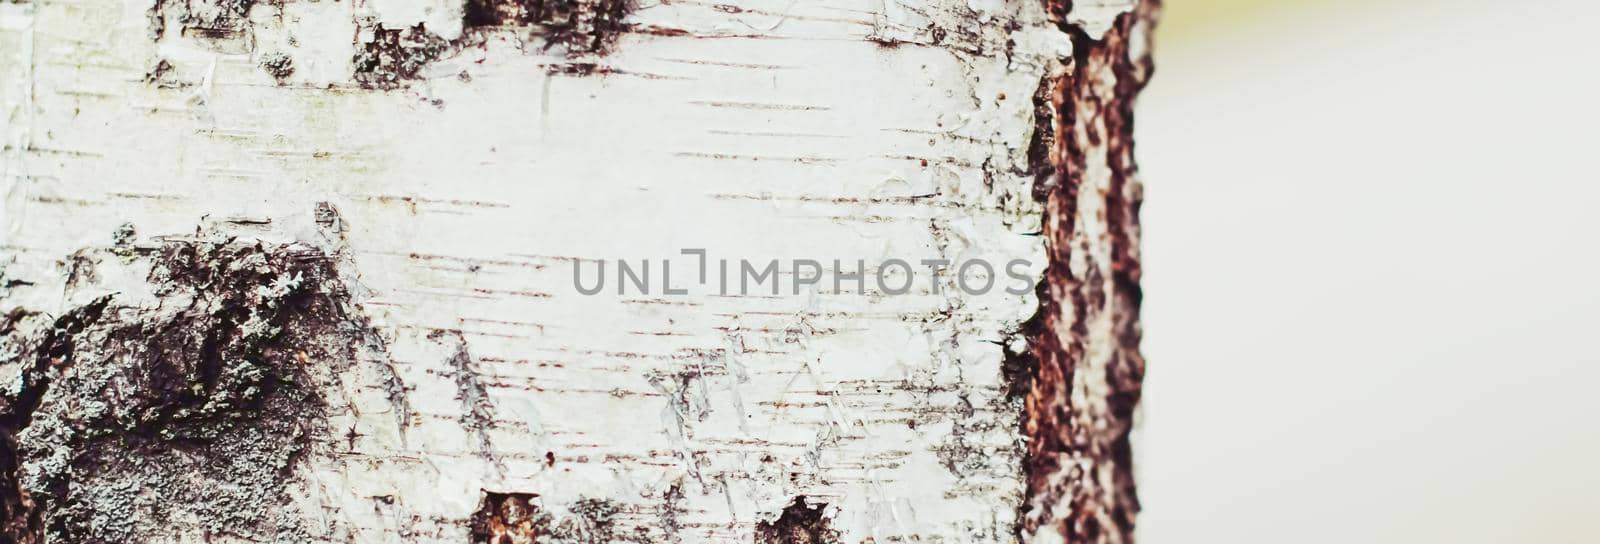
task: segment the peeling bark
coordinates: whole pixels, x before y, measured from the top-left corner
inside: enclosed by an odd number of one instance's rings
[[[1136,510],[1127,439],[1140,389],[1138,186],[1132,155],[1132,101],[1150,73],[1147,42],[1155,3],[1107,2],[1086,6],[1026,1],[637,3],[620,0],[390,0],[330,1],[88,0],[84,3],[0,3],[0,195],[0,542],[1129,542]],[[1012,259],[1025,261],[1022,289],[964,290],[966,263],[995,263],[977,279],[1005,280]],[[740,260],[781,265],[756,289],[730,293],[718,276],[740,283]],[[608,262],[601,291],[587,296],[571,283],[577,266]],[[907,285],[903,294],[869,287],[884,278]]]

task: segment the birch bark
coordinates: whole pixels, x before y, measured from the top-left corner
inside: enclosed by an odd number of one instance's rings
[[[1,332],[0,540],[11,542],[1127,542],[1136,511],[1127,438],[1139,389],[1137,208],[1141,195],[1131,156],[1131,102],[1148,75],[1147,41],[1157,6],[1148,2],[752,0],[733,3],[599,0],[41,0],[0,3]],[[739,291],[739,263],[781,263],[771,283]],[[605,289],[586,296],[574,275],[604,267]],[[964,280],[995,285],[981,294],[961,287],[966,262],[993,263]],[[1028,281],[1010,293],[1005,264],[1021,258]],[[617,275],[623,262],[647,279],[648,291]]]

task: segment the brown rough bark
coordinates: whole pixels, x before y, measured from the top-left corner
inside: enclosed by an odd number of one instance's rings
[[[1133,104],[1153,71],[1148,40],[1160,8],[1159,1],[1144,0],[1098,41],[1064,22],[1061,27],[1074,37],[1074,63],[1068,76],[1043,82],[1037,97],[1041,132],[1035,136],[1036,196],[1047,204],[1043,229],[1050,265],[1040,286],[1040,311],[1030,326],[1031,353],[1021,357],[1026,395],[1024,430],[1029,440],[1027,468],[1029,499],[1022,516],[1022,535],[1057,534],[1066,542],[1131,542],[1139,505],[1132,470],[1130,435],[1144,371],[1138,316],[1141,298],[1138,211],[1143,196],[1133,155]],[[1114,342],[1098,357],[1090,323],[1108,319]],[[1049,3],[1050,12],[1059,23],[1071,10],[1071,1]],[[1084,209],[1100,210],[1104,217],[1080,218]],[[1103,221],[1109,228],[1101,233],[1083,227]]]

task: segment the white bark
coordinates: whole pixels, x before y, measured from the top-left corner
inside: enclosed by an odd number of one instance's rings
[[[122,519],[85,521],[78,535],[162,541],[464,542],[487,493],[533,494],[545,536],[581,541],[751,542],[798,500],[821,508],[840,542],[1013,542],[1026,493],[1022,408],[1003,378],[1004,344],[1024,352],[1021,325],[1039,309],[1035,295],[1007,295],[1008,277],[983,296],[962,293],[948,272],[933,282],[920,260],[1030,260],[1038,278],[1047,261],[1030,151],[1040,82],[1066,76],[1074,42],[1035,1],[855,1],[639,2],[620,33],[566,29],[605,44],[595,50],[536,26],[464,26],[465,4],[447,0],[287,1],[219,5],[208,0],[84,0],[0,4],[0,112],[4,288],[0,311],[36,312],[33,328],[104,299],[121,323],[173,319],[210,295],[164,284],[162,251],[178,243],[230,249],[262,242],[268,262],[290,253],[327,257],[328,282],[270,286],[247,297],[259,313],[296,288],[338,299],[340,327],[298,352],[323,404],[278,481],[284,498],[262,495],[227,529],[203,521],[211,510],[159,506],[165,497],[96,484],[89,467],[23,458],[24,469],[74,475],[76,499]],[[720,295],[715,260],[820,260],[828,280],[795,293]],[[831,261],[872,266],[898,257],[919,270],[911,295],[889,296],[833,292]],[[413,28],[415,73],[382,64],[383,79],[357,73],[365,48],[393,29]],[[651,293],[617,294],[616,260],[651,260]],[[606,291],[586,297],[573,288],[573,265],[605,260]],[[1131,5],[1075,9],[1072,23],[1097,36]],[[60,385],[117,354],[81,355],[51,371]],[[704,248],[714,263],[709,285],[700,285],[689,248]],[[31,360],[12,352],[0,368],[0,380],[20,380]],[[663,259],[686,296],[661,293]],[[57,391],[45,395],[41,410],[77,410]],[[38,415],[22,439],[45,440]],[[247,5],[247,18],[230,17],[228,5]],[[253,485],[220,477],[212,486]],[[282,265],[285,283],[301,265]]]

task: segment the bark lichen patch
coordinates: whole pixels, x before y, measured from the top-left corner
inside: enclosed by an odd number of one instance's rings
[[[568,54],[603,53],[614,41],[616,36],[626,28],[624,20],[634,7],[632,0],[468,0],[465,6],[465,26],[470,27],[534,26],[544,35],[547,49],[558,45],[564,47]]]
[[[825,515],[826,505],[820,504],[813,506],[808,505],[803,497],[796,497],[792,503],[785,507],[778,519],[770,522],[758,522],[756,529],[756,544],[836,544],[840,542],[840,533],[831,527],[830,519]]]
[[[288,55],[281,52],[272,52],[262,56],[258,64],[264,70],[276,80],[282,82],[293,75],[295,68],[292,59]]]
[[[570,508],[573,515],[555,527],[555,534],[572,542],[601,542],[638,541],[631,538],[621,538],[613,520],[620,510],[619,504],[608,499],[596,498],[584,498],[575,502]]]
[[[321,380],[353,363],[351,348],[337,339],[349,332],[342,291],[327,256],[308,247],[189,241],[165,243],[134,258],[148,265],[148,286],[159,302],[140,304],[109,294],[52,319],[13,312],[4,329],[4,351],[22,366],[0,396],[0,471],[0,537],[13,542],[98,542],[175,540],[170,521],[191,520],[191,530],[252,540],[291,542],[310,540],[301,516],[288,507],[287,486],[295,464],[324,423]],[[124,257],[110,255],[105,260],[115,267]]]

